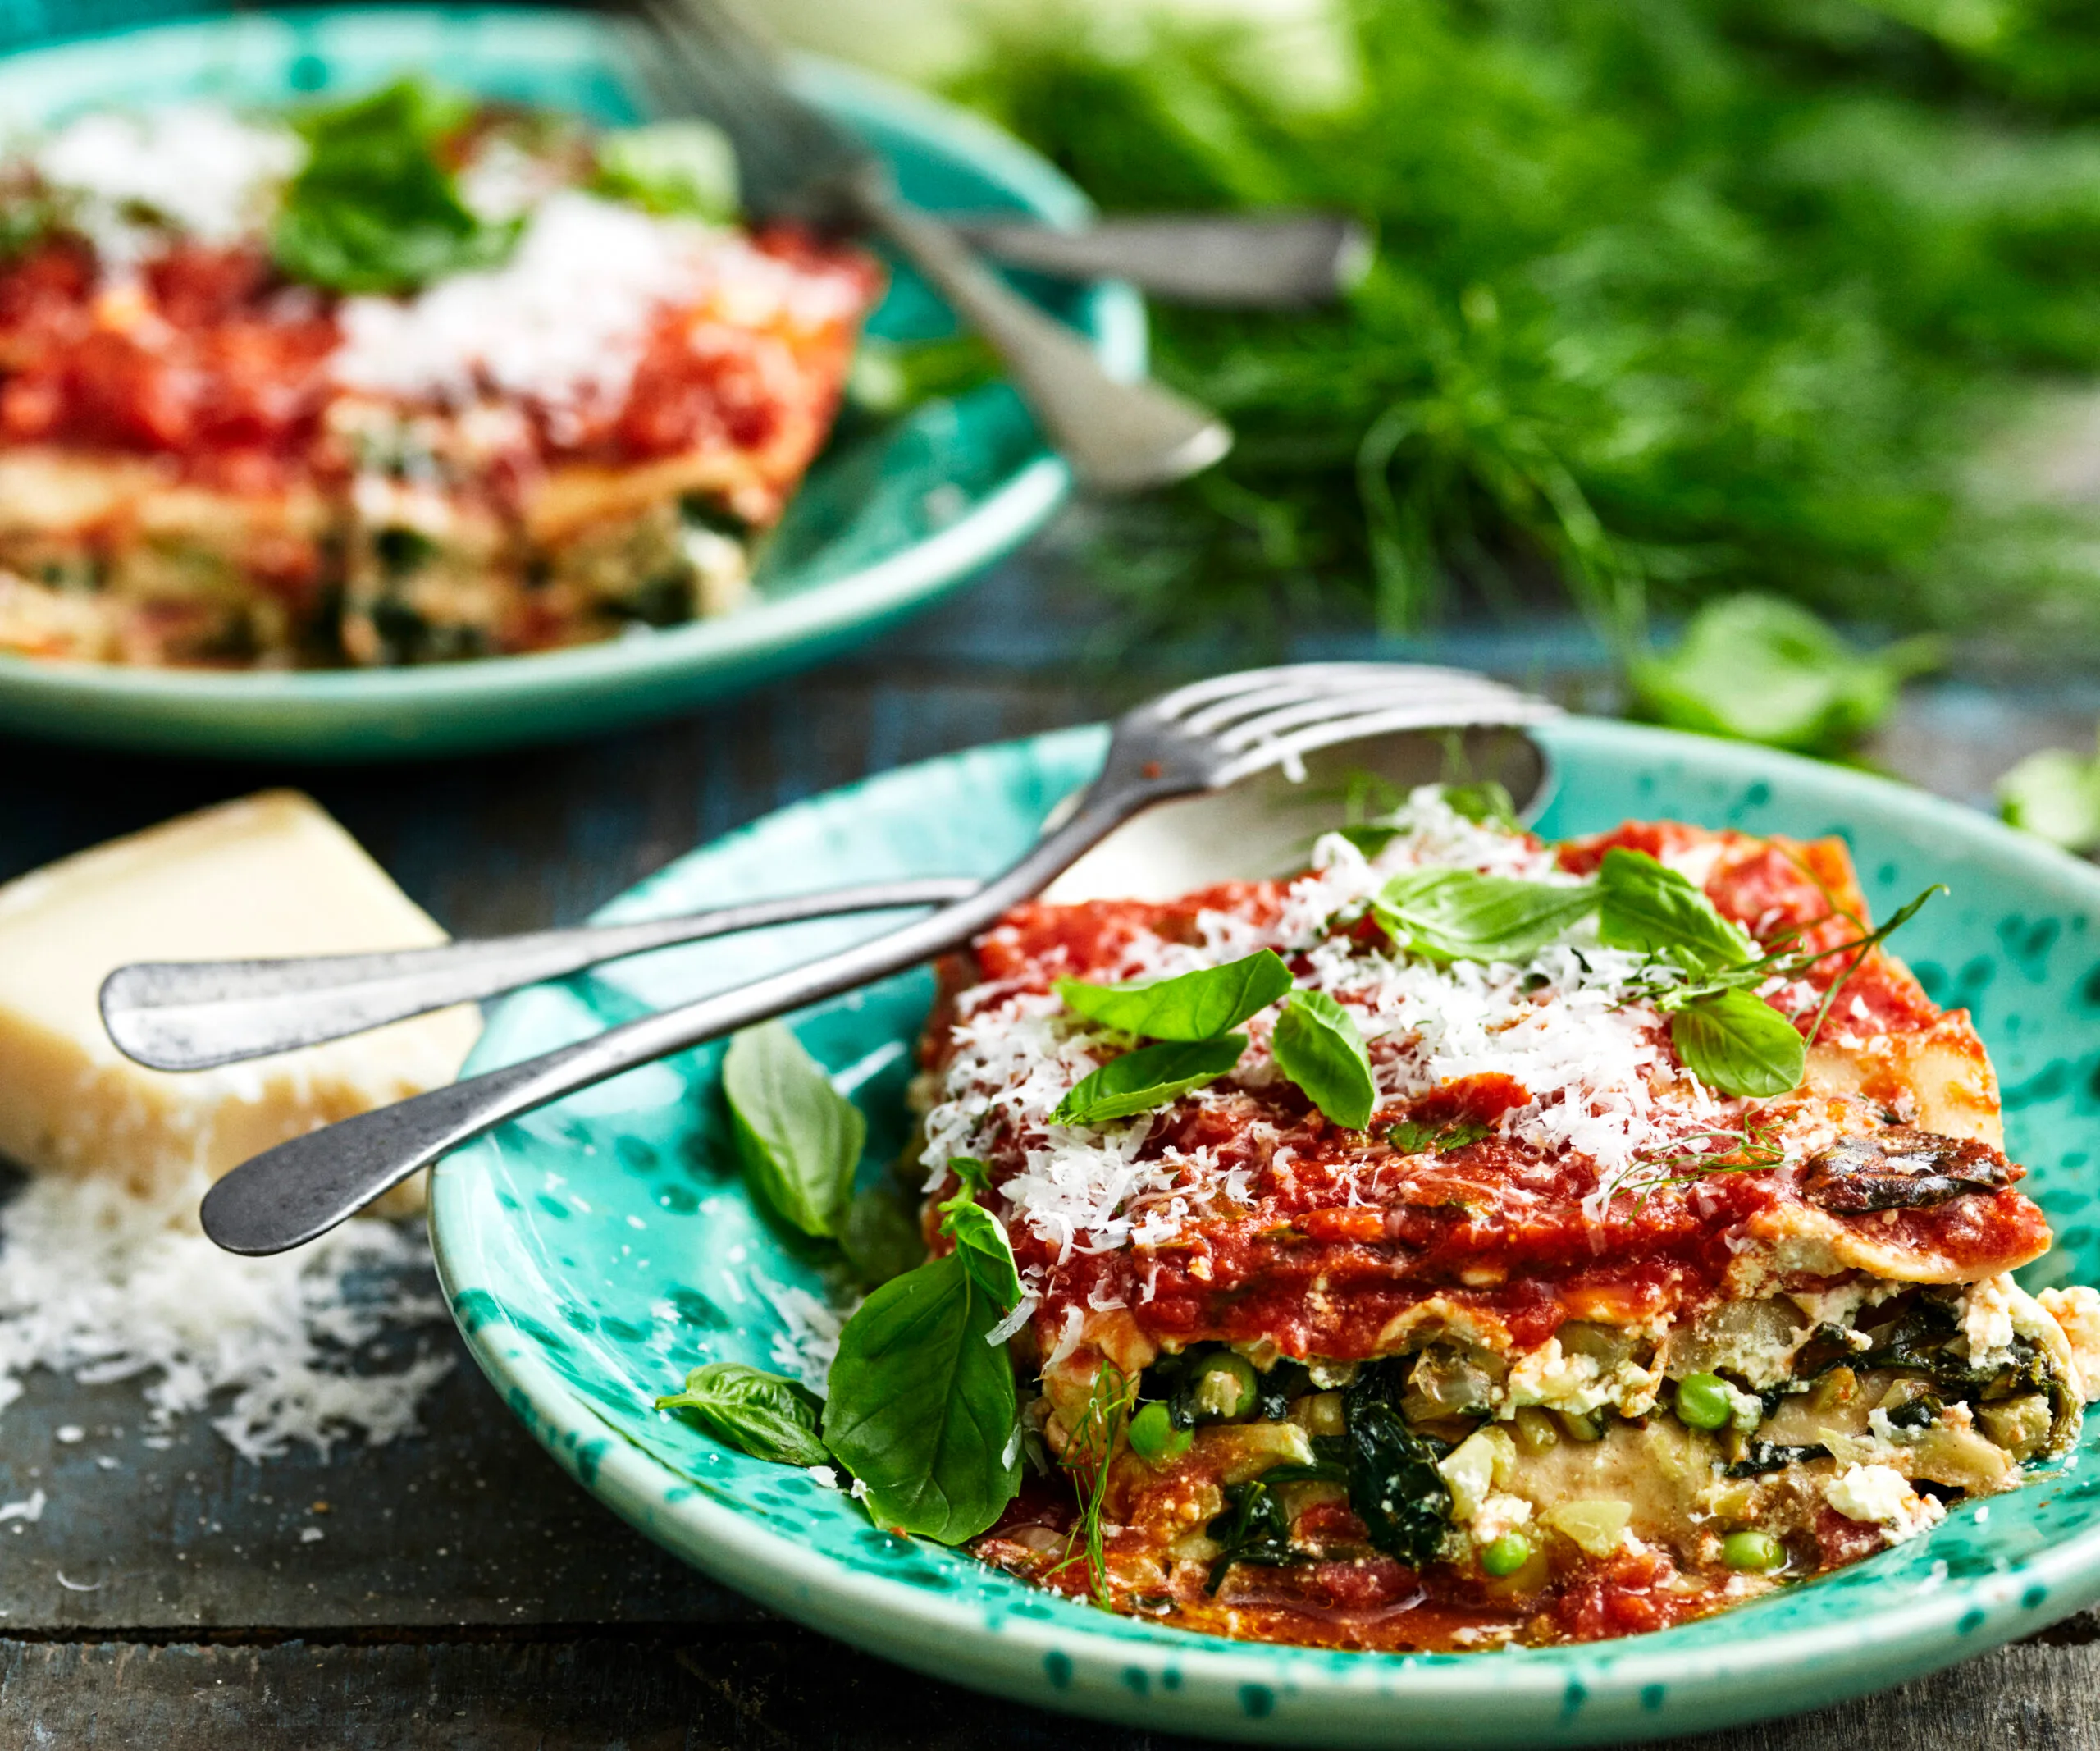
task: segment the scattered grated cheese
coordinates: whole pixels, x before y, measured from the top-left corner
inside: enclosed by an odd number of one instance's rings
[[[1312,871],[1290,885],[1276,917],[1266,923],[1221,912],[1201,914],[1193,943],[1137,933],[1108,979],[1165,978],[1270,949],[1303,959],[1299,985],[1322,990],[1351,1010],[1372,1049],[1381,1099],[1418,1096],[1453,1078],[1492,1072],[1513,1077],[1532,1097],[1503,1122],[1509,1135],[1548,1152],[1574,1151],[1595,1161],[1600,1180],[1585,1203],[1591,1222],[1601,1223],[1616,1188],[1647,1152],[1715,1124],[1729,1106],[1674,1068],[1664,1019],[1637,990],[1671,974],[1646,956],[1599,946],[1593,920],[1580,921],[1522,967],[1460,962],[1445,967],[1372,952],[1335,926],[1402,870],[1450,866],[1560,885],[1577,884],[1545,848],[1457,815],[1433,786],[1416,793],[1394,821],[1403,830],[1372,858],[1338,834],[1318,841]],[[953,1156],[982,1153],[984,1138],[1001,1129],[1025,1140],[1024,1166],[1000,1188],[1020,1218],[1065,1262],[1073,1255],[1170,1242],[1211,1201],[1251,1202],[1251,1170],[1244,1161],[1223,1168],[1213,1150],[1166,1150],[1142,1160],[1150,1116],[1091,1128],[1053,1125],[1050,1117],[1071,1086],[1098,1066],[1106,1040],[1050,994],[992,982],[959,995],[953,1054],[925,1128],[929,1191],[940,1183]],[[1275,1079],[1271,1017],[1254,1017],[1233,1083],[1258,1089]],[[1230,1098],[1220,1086],[1185,1097],[1197,1104]]]
[[[149,1200],[103,1180],[53,1176],[33,1179],[0,1214],[0,1407],[21,1395],[24,1375],[39,1366],[67,1374],[85,1384],[138,1378],[153,1430],[223,1401],[212,1426],[245,1458],[262,1461],[302,1441],[326,1454],[335,1441],[354,1432],[377,1445],[415,1431],[419,1401],[453,1366],[450,1356],[423,1355],[390,1373],[352,1372],[353,1353],[390,1328],[442,1320],[442,1301],[404,1287],[399,1278],[427,1260],[421,1237],[379,1220],[356,1219],[300,1251],[272,1258],[238,1259],[217,1248],[194,1227],[201,1181]]]
[[[800,1287],[781,1285],[756,1273],[751,1281],[778,1317],[780,1325],[769,1341],[769,1356],[774,1366],[796,1378],[819,1397],[825,1395],[829,1372],[844,1324],[858,1301],[840,1307]]]
[[[135,113],[98,111],[81,115],[41,142],[32,158],[39,174],[55,190],[72,199],[73,218],[107,266],[122,270],[162,241],[153,225],[140,223],[141,210],[206,244],[228,245],[253,229],[268,194],[299,167],[305,149],[297,135],[282,125],[246,121],[221,106],[189,103]]]
[[[47,1493],[40,1488],[37,1488],[25,1499],[0,1504],[0,1523],[12,1521],[34,1523],[40,1520],[48,1502]]]
[[[655,325],[669,309],[703,305],[723,322],[751,327],[781,320],[814,326],[853,312],[860,294],[847,280],[801,273],[753,247],[742,235],[685,219],[663,218],[566,188],[550,194],[532,210],[513,255],[500,267],[452,276],[404,300],[370,295],[346,298],[337,312],[345,337],[330,363],[335,379],[349,389],[468,407],[484,389],[532,399],[545,409],[558,440],[589,418],[606,415],[623,404]],[[705,352],[707,324],[697,316],[688,342]]]

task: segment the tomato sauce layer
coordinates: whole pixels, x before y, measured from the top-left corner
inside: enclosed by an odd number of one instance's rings
[[[343,338],[334,296],[284,281],[259,249],[176,244],[121,280],[104,277],[85,243],[65,236],[43,244],[0,269],[0,441],[167,457],[184,478],[235,491],[270,491],[300,479],[332,479],[349,473],[350,460],[323,417],[339,391],[329,365]],[[812,328],[739,314],[733,282],[697,306],[664,309],[653,327],[624,398],[615,406],[554,420],[527,399],[521,403],[536,459],[638,463],[706,448],[764,453],[790,417],[829,423],[855,341],[859,315],[880,292],[881,274],[871,258],[788,224],[767,227],[750,240],[756,252],[801,278],[847,282],[851,314]]]
[[[1221,1172],[1240,1169],[1245,1198],[1195,1209],[1171,1239],[1092,1253],[1044,1239],[1011,1209],[1007,1212],[1019,1263],[1044,1292],[1035,1323],[1045,1347],[1055,1342],[1068,1310],[1122,1305],[1141,1333],[1170,1348],[1205,1339],[1272,1342],[1285,1356],[1361,1359],[1392,1350],[1412,1310],[1431,1301],[1469,1312],[1522,1348],[1541,1343],[1569,1318],[1626,1324],[1687,1313],[1716,1298],[1755,1220],[1801,1204],[1798,1161],[1768,1168],[1721,1153],[1687,1173],[1665,1153],[1641,1165],[1638,1190],[1605,1196],[1596,1162],[1576,1150],[1545,1151],[1494,1130],[1496,1119],[1530,1097],[1509,1077],[1463,1077],[1409,1102],[1388,1103],[1363,1131],[1335,1127],[1281,1078],[1258,1088],[1217,1083],[1204,1102],[1181,1100],[1157,1113],[1137,1159],[1202,1154]],[[989,982],[1003,992],[1048,991],[1060,977],[1112,977],[1141,937],[1194,941],[1200,914],[1221,912],[1266,923],[1279,914],[1285,884],[1227,884],[1176,901],[1025,904],[949,967],[923,1051],[931,1070],[946,1064],[955,994]],[[1833,950],[1860,938],[1865,911],[1841,843],[1788,844],[1663,824],[1632,825],[1560,851],[1564,868],[1587,874],[1614,844],[1671,857],[1703,846],[1711,860],[1704,889],[1718,909],[1764,942]],[[1927,1250],[1969,1277],[2025,1263],[2048,1243],[2037,1207],[2011,1187],[1867,1219],[1875,1241]],[[1819,995],[1838,985],[1844,1026],[1854,1035],[1895,1036],[1929,1028],[1940,1016],[1906,969],[1884,953],[1851,951],[1815,961],[1804,980]],[[1000,1185],[1043,1142],[997,1118],[984,1153]],[[1399,1120],[1472,1139],[1441,1150],[1401,1147],[1387,1132]],[[1751,1136],[1789,1104],[1736,1102],[1728,1122]]]

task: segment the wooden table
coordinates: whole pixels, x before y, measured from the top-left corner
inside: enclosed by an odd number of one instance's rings
[[[245,1463],[196,1417],[166,1452],[146,1448],[135,1387],[86,1388],[43,1374],[0,1417],[0,1500],[48,1491],[41,1520],[0,1528],[0,1751],[25,1746],[313,1751],[321,1747],[749,1751],[1048,1746],[1070,1739],[1114,1751],[1187,1742],[1067,1722],[916,1678],[765,1614],[651,1546],[573,1487],[528,1439],[445,1330],[458,1365],[427,1401],[423,1434],[387,1447]],[[456,932],[501,931],[576,920],[669,857],[788,802],[901,762],[1099,716],[1201,653],[1153,649],[1154,663],[1094,660],[1106,633],[1049,542],[929,618],[831,667],[680,720],[572,747],[419,766],[294,770],[132,759],[0,742],[0,877],[191,807],[276,782],[303,784],[338,815],[421,902]],[[1692,1741],[1701,1747],[1930,1751],[1990,1745],[2100,1751],[2100,1616],[2090,1616],[1903,1689],[1807,1717]],[[2099,699],[2067,689],[1947,683],[1915,695],[1879,752],[1894,769],[1951,794],[1977,800],[2011,757],[2043,743],[2087,744]],[[1554,631],[1445,640],[1440,653],[1593,704],[1604,700],[1601,665],[1582,638]]]

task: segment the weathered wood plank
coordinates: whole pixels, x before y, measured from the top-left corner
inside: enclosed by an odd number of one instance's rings
[[[921,1679],[789,1628],[696,1638],[675,1633],[585,1639],[225,1645],[0,1642],[0,1742],[86,1751],[219,1751],[236,1743],[248,1751],[402,1751],[441,1745],[450,1751],[975,1751],[990,1744],[1027,1751],[1082,1743],[1095,1751],[1198,1751],[1194,1740],[1075,1721]],[[1667,1743],[1677,1751],[1832,1751],[1900,1745],[1906,1751],[1975,1751],[1979,1746],[2036,1751],[2100,1751],[2100,1646],[2014,1647],[1892,1691],[1804,1717]]]
[[[41,1487],[48,1502],[40,1520],[0,1525],[0,1630],[181,1630],[275,1625],[324,1629],[735,1621],[756,1618],[756,1609],[640,1537],[575,1486],[530,1440],[447,1329],[436,1335],[458,1363],[426,1402],[424,1434],[377,1449],[348,1443],[326,1459],[301,1448],[260,1466],[238,1457],[200,1417],[188,1420],[165,1452],[147,1447],[137,1390],[121,1384],[84,1388],[41,1374],[0,1419],[0,1493],[17,1501]],[[84,1438],[62,1443],[54,1431],[71,1424]]]

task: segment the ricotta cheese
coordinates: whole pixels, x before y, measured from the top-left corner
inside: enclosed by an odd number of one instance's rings
[[[2014,1296],[2018,1293],[2009,1274],[2002,1273],[1971,1285],[1965,1293],[1961,1318],[1963,1334],[1970,1362],[1979,1368],[2001,1365],[2011,1360],[2011,1347],[2015,1334],[2013,1315]]]
[[[422,946],[445,940],[444,933],[324,811],[301,793],[278,790],[220,806],[75,856],[0,888],[0,1153],[38,1173],[107,1177],[148,1194],[200,1175],[211,1177],[289,1137],[450,1081],[479,1031],[477,1014],[463,1008],[395,1024],[361,1036],[209,1072],[179,1075],[148,1070],[121,1056],[102,1029],[96,996],[107,973],[127,961],[288,956]]]
[[[1854,1463],[1826,1486],[1825,1500],[1834,1511],[1855,1522],[1880,1525],[1892,1543],[1901,1543],[1928,1529],[1945,1517],[1945,1506],[1934,1498],[1919,1497],[1900,1471],[1887,1465]]]
[[[2100,1398],[2100,1292],[2089,1286],[2043,1288],[2035,1298],[2043,1310],[2055,1319],[2064,1334],[2079,1374],[2083,1396],[2089,1402]]]

